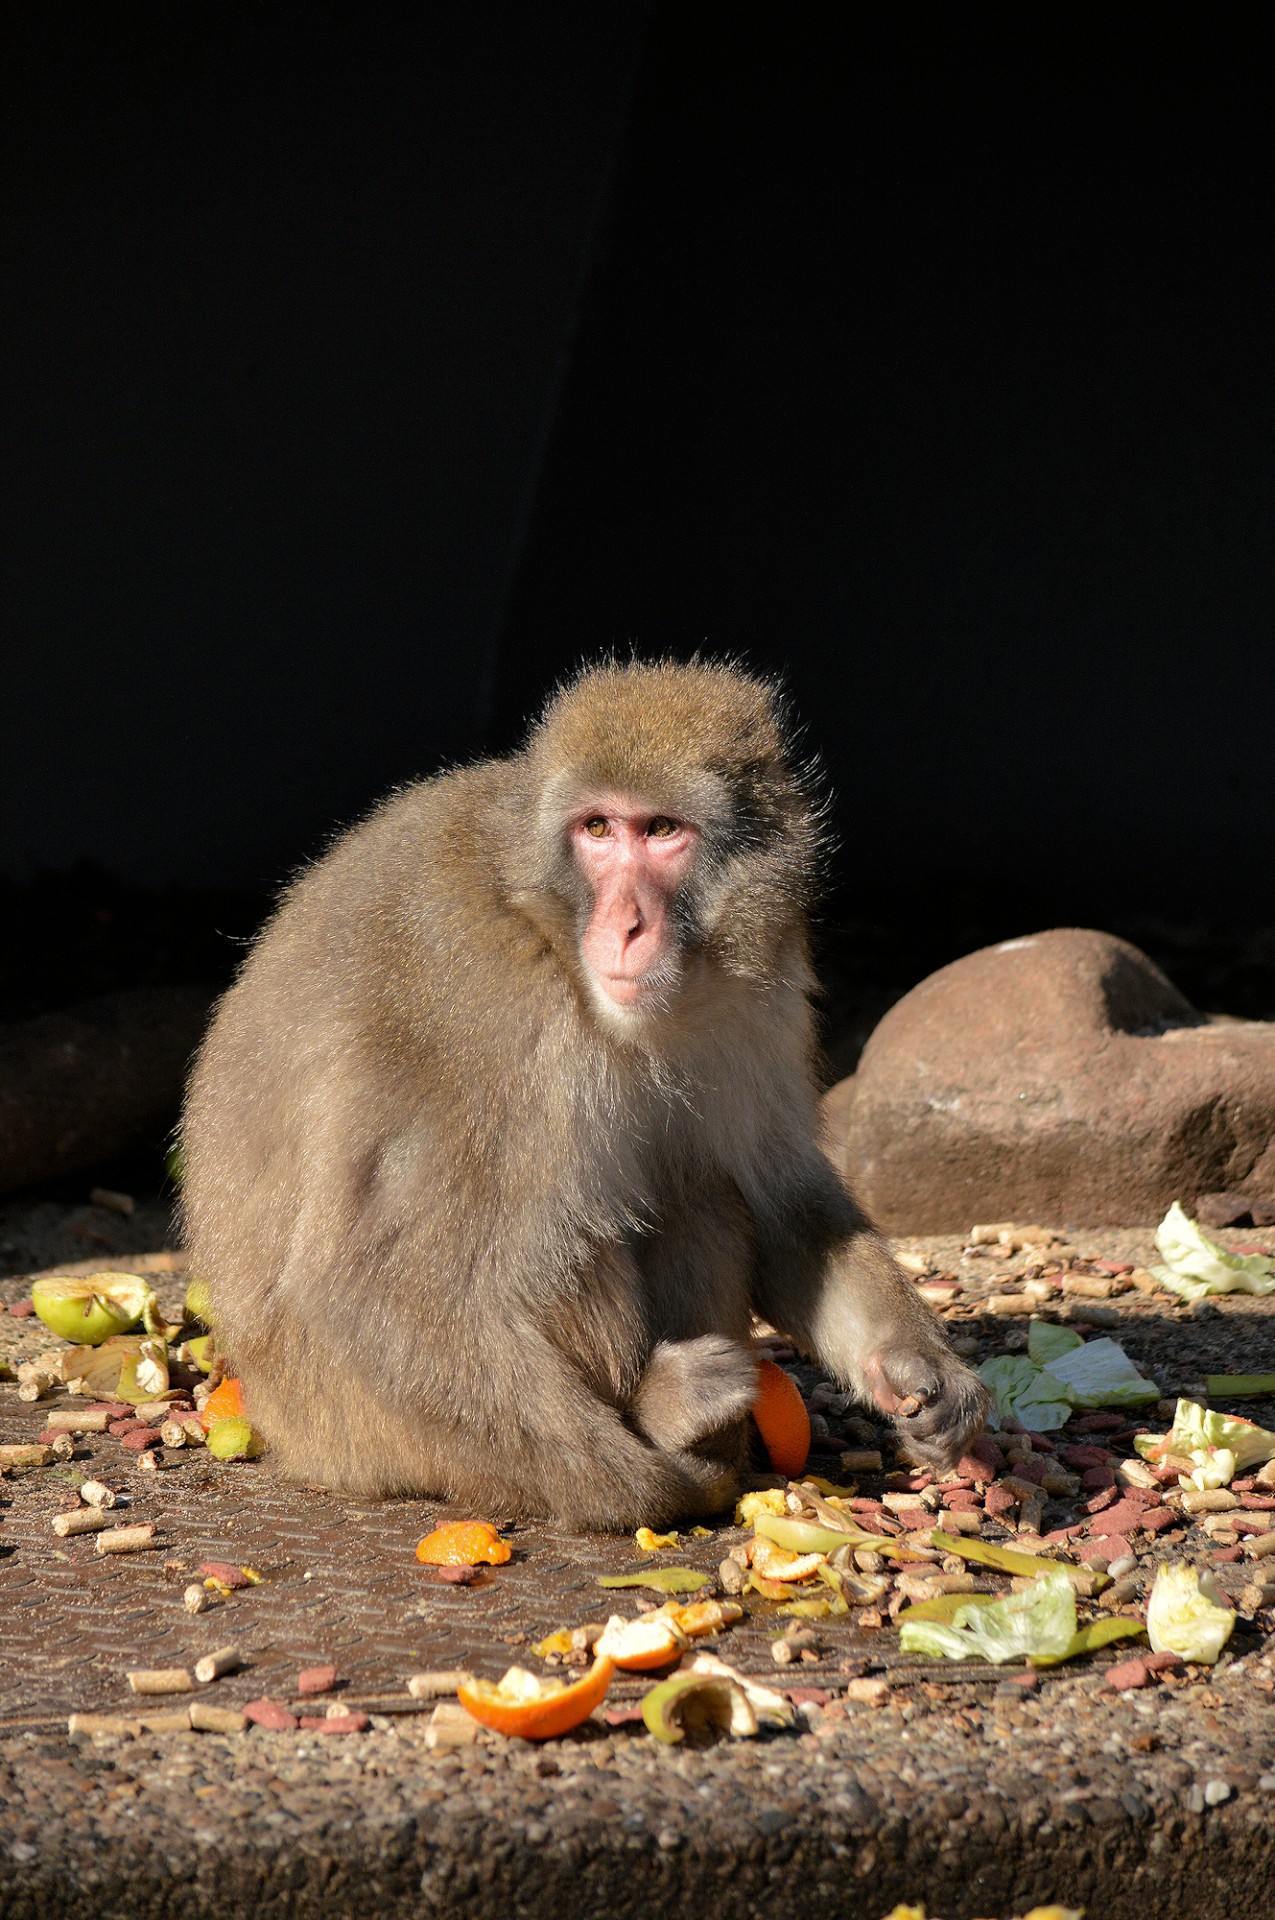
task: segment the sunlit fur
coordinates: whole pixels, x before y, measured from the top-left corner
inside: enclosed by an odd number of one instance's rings
[[[362,1492],[449,1495],[480,1511],[550,1513],[582,1527],[654,1523],[720,1508],[735,1488],[754,1377],[747,1339],[754,1308],[864,1394],[880,1382],[933,1400],[907,1427],[914,1450],[946,1460],[979,1424],[982,1395],[819,1151],[805,913],[819,846],[816,816],[769,688],[726,666],[654,664],[587,671],[555,698],[521,754],[454,772],[399,792],[294,883],[220,1007],[192,1077],[184,1120],[186,1225],[194,1270],[209,1282],[217,1330],[278,1465],[289,1475]],[[575,806],[616,791],[699,828],[697,856],[672,906],[677,939],[661,967],[660,993],[632,1010],[606,1003],[579,954],[590,898],[565,828]]]

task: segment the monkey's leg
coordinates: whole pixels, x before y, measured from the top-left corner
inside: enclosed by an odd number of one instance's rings
[[[655,1341],[641,1381],[629,1403],[636,1425],[659,1446],[673,1450],[694,1446],[704,1454],[720,1443],[724,1458],[739,1458],[743,1421],[756,1395],[756,1361],[750,1350],[749,1296],[753,1250],[753,1227],[737,1186],[726,1180],[711,1181],[700,1174],[691,1191],[672,1184],[664,1194],[660,1229],[633,1246],[650,1331]]]
[[[549,1512],[565,1524],[582,1529],[628,1529],[722,1510],[734,1496],[740,1458],[692,1448],[706,1429],[673,1420],[659,1436],[634,1431],[616,1407],[592,1392],[578,1371],[552,1344],[524,1338],[519,1375],[506,1384],[512,1410],[497,1445],[469,1449],[466,1472],[478,1465],[483,1479],[492,1478],[488,1498],[507,1501],[514,1491],[527,1511]],[[752,1390],[735,1356],[731,1387],[716,1397],[710,1417],[714,1425],[731,1415]],[[685,1356],[669,1359],[667,1348],[656,1371],[660,1379]]]
[[[978,1378],[952,1354],[941,1324],[897,1266],[885,1244],[837,1182],[832,1170],[823,1163],[768,1216],[761,1238],[755,1298],[758,1311],[812,1355],[849,1388],[893,1417],[907,1453],[919,1463],[946,1469],[958,1459],[985,1423],[989,1397]]]

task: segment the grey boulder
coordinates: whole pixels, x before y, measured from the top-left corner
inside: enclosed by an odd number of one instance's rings
[[[980,1220],[1026,1220],[1091,1226],[1157,1221],[1172,1201],[1222,1196],[1264,1219],[1275,1191],[1275,1023],[1211,1018],[1197,1012],[1145,954],[1120,938],[1093,930],[1057,929],[983,948],[930,976],[892,1008],[873,1031],[856,1073],[825,1096],[825,1127],[830,1151],[868,1213],[889,1233],[961,1232]]]

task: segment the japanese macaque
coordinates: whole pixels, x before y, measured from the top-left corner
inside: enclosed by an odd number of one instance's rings
[[[726,665],[658,663],[588,669],[554,698],[522,752],[429,779],[393,796],[294,883],[220,1006],[193,1073],[183,1124],[186,1226],[193,1270],[209,1283],[215,1328],[255,1421],[287,1475],[370,1495],[436,1495],[482,1510],[550,1516],[578,1528],[627,1528],[719,1511],[737,1489],[755,1380],[750,1315],[759,1314],[851,1389],[902,1420],[912,1457],[946,1466],[982,1425],[985,1397],[820,1150],[805,912],[817,855],[817,819],[770,689]]]

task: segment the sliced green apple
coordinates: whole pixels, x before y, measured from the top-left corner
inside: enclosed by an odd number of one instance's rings
[[[210,1287],[206,1281],[198,1277],[192,1277],[187,1286],[184,1298],[184,1314],[187,1322],[197,1322],[208,1328],[212,1328]]]
[[[35,1281],[30,1293],[37,1316],[55,1333],[77,1345],[95,1347],[114,1336],[125,1333],[155,1307],[155,1294],[144,1278],[126,1273],[105,1272],[82,1278],[55,1276]]]
[[[264,1450],[263,1444],[248,1420],[242,1416],[228,1415],[214,1423],[208,1431],[205,1444],[209,1453],[222,1460],[256,1459]]]
[[[656,1685],[643,1697],[642,1717],[649,1731],[664,1744],[677,1744],[689,1738],[693,1744],[704,1744],[719,1732],[735,1738],[755,1736],[759,1730],[758,1717],[742,1685],[731,1677],[716,1673],[683,1671]]]

